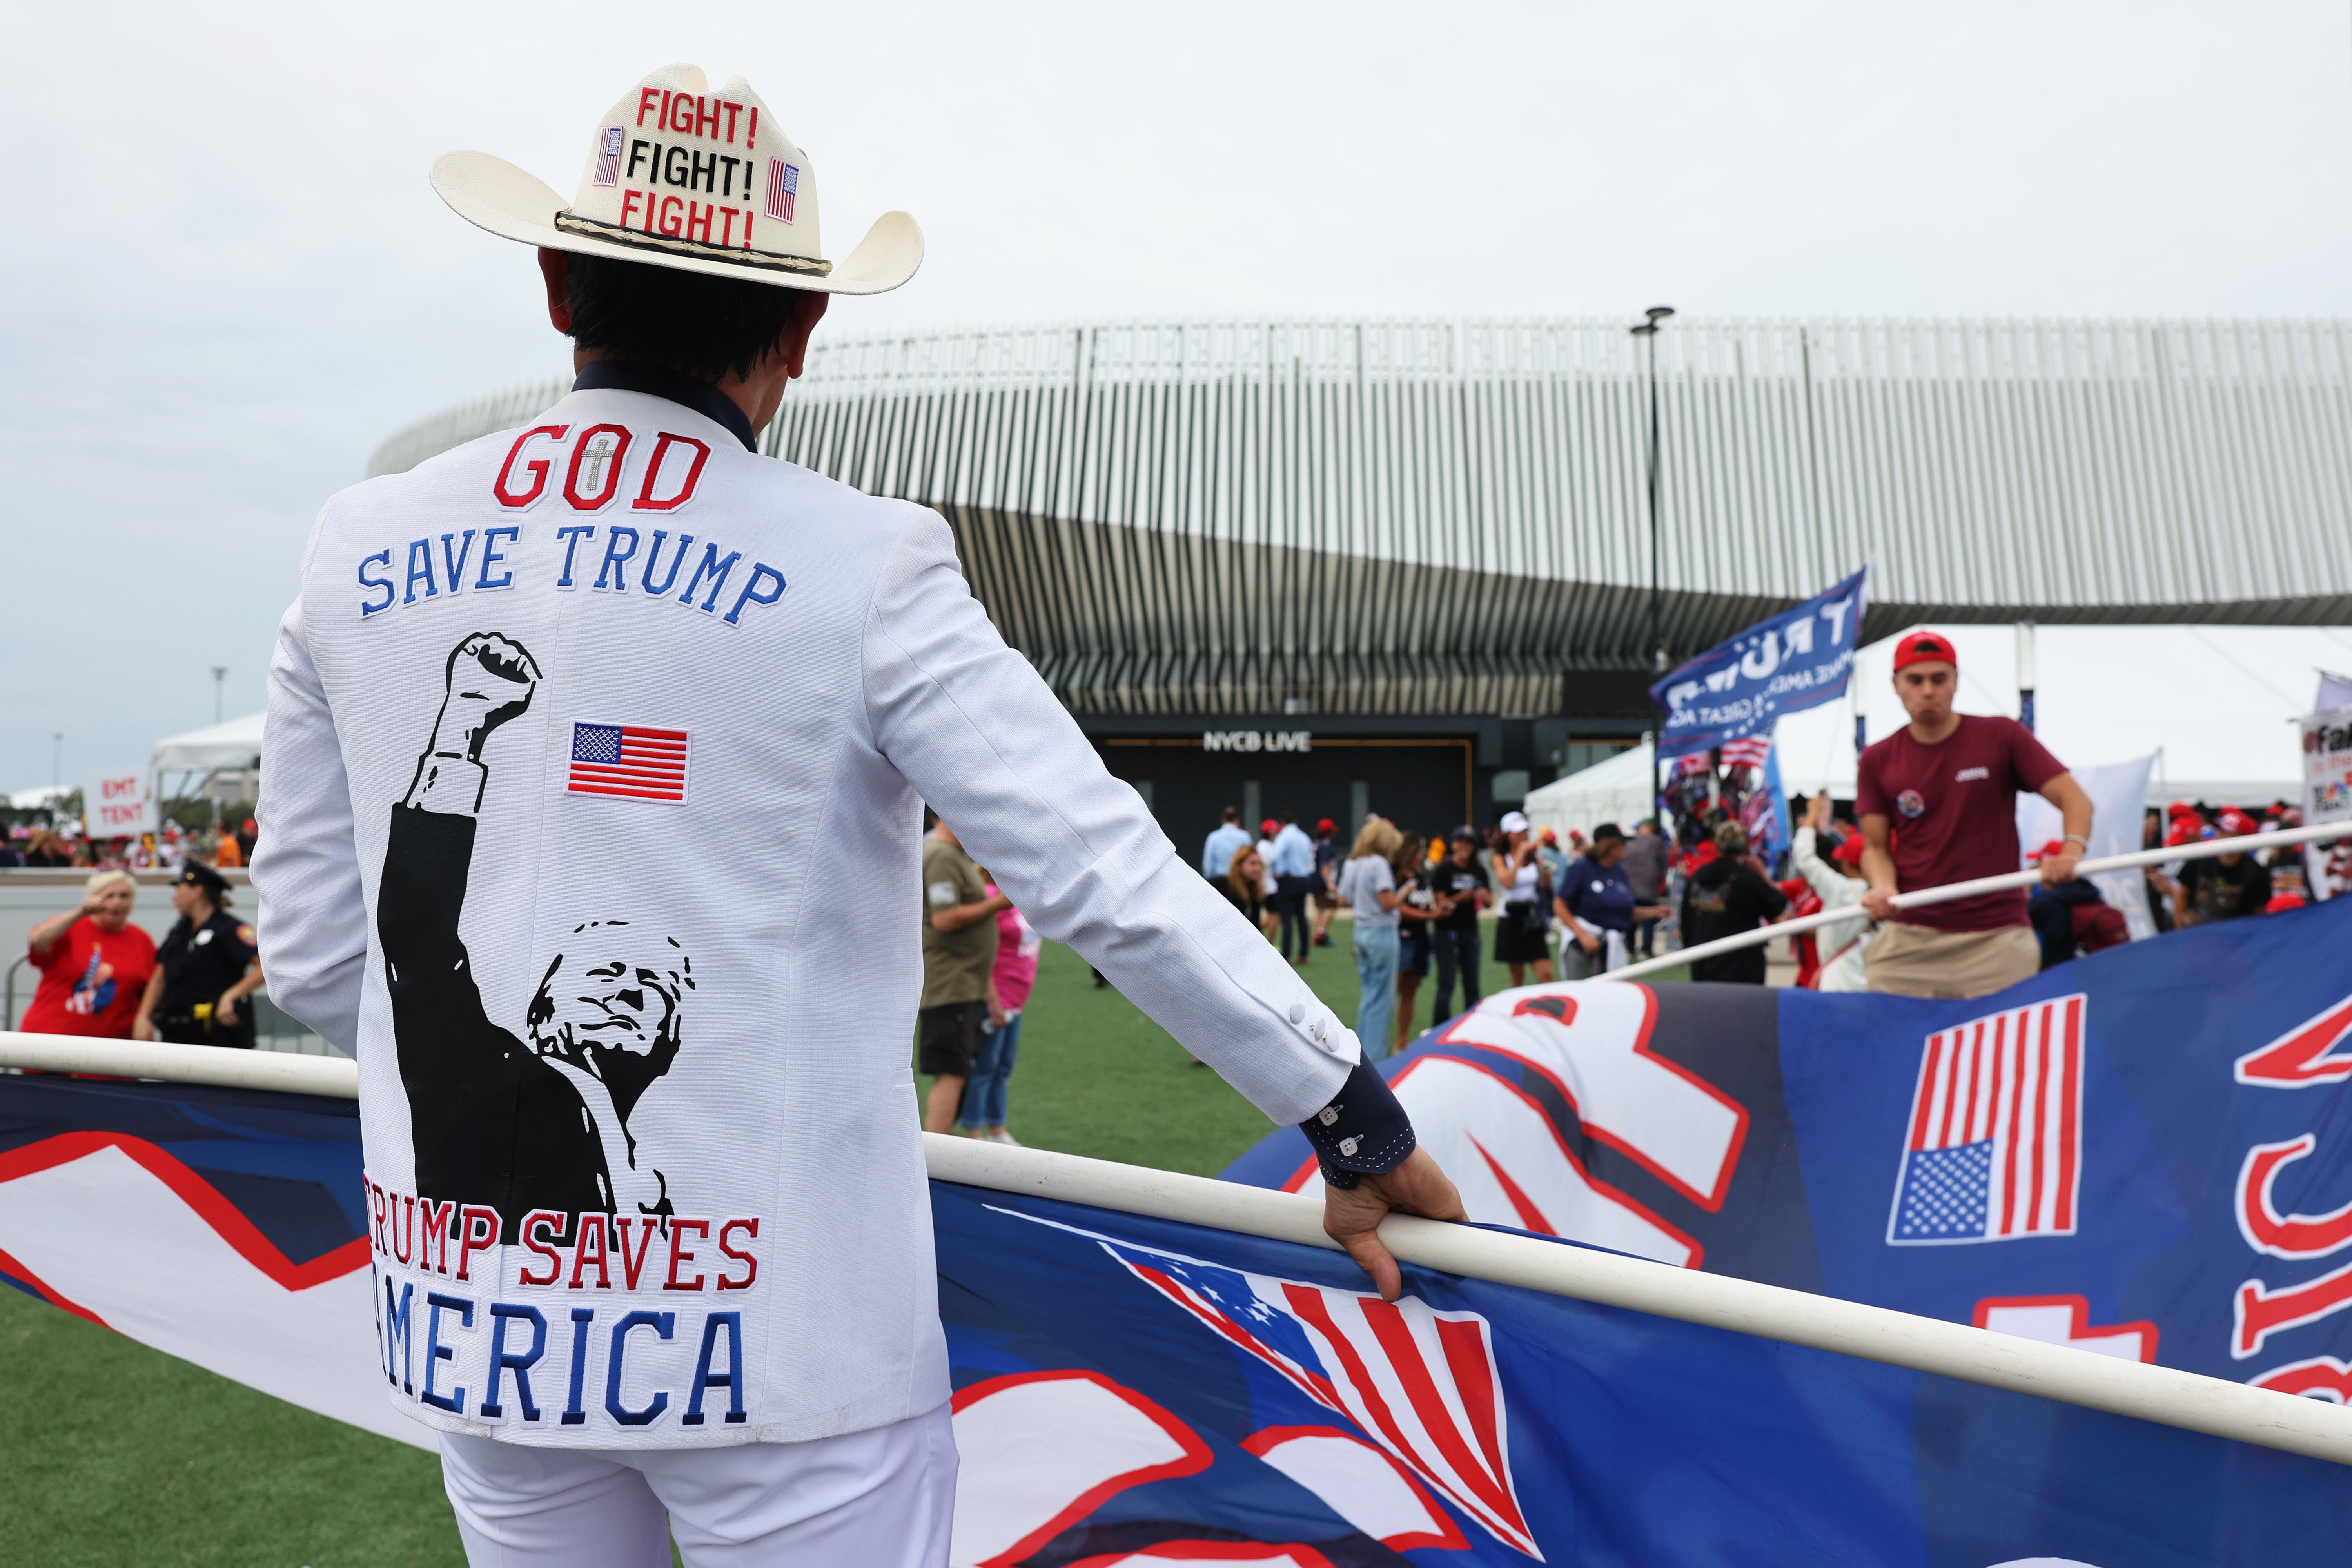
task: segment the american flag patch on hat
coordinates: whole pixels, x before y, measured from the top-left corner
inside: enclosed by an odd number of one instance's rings
[[[601,131],[600,151],[592,178],[592,185],[609,188],[617,184],[625,135],[624,127],[608,125]]]
[[[771,218],[788,224],[793,223],[798,184],[801,173],[799,166],[780,159],[770,158],[765,197],[765,213]]]
[[[574,724],[566,794],[614,797],[683,805],[686,796],[690,745],[688,731],[627,724],[581,721]]]

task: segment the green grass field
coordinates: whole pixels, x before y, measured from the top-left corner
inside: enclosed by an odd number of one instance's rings
[[[8,1415],[0,1426],[0,1563],[61,1568],[387,1568],[463,1563],[434,1456],[313,1415],[136,1343],[13,1290],[0,1289],[0,1382]],[[1048,943],[1026,1016],[1009,1111],[1014,1135],[1031,1145],[1194,1173],[1213,1174],[1271,1129],[1263,1117],[1114,991],[1094,987],[1087,964],[1066,948]],[[1305,973],[1317,994],[1352,1021],[1358,985],[1345,946],[1317,950]],[[1507,973],[1489,963],[1488,991],[1508,984]],[[1430,999],[1424,986],[1417,1025],[1427,1027]]]

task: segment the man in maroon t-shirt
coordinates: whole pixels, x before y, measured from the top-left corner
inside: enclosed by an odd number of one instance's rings
[[[2039,945],[2027,918],[2028,895],[2021,889],[1897,911],[1891,900],[1898,890],[1918,890],[2021,869],[2014,795],[2030,789],[2060,807],[2065,834],[2059,851],[2041,861],[2042,879],[2052,885],[2070,880],[2087,844],[2094,809],[2084,791],[2025,727],[2010,718],[1955,714],[1958,658],[1948,637],[1921,630],[1900,639],[1894,659],[1894,683],[1909,716],[1908,726],[1868,748],[1859,760],[1857,802],[1864,838],[1863,868],[1870,886],[1862,906],[1879,926],[1864,961],[1870,990],[1918,996],[1960,998],[1986,995],[2033,976],[2039,970]]]

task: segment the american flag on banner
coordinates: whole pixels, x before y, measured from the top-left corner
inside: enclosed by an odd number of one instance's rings
[[[567,794],[684,805],[690,749],[688,731],[611,723],[574,722]]]
[[[780,159],[771,158],[765,196],[765,213],[771,218],[788,224],[793,223],[798,184],[801,171],[797,165]]]
[[[1739,738],[1726,742],[1720,749],[1724,763],[1730,766],[1761,767],[1766,764],[1771,749],[1772,738],[1767,734]]]
[[[624,141],[624,127],[609,126],[602,129],[599,153],[592,179],[592,185],[609,188],[617,184]]]
[[[1475,1313],[1437,1311],[1414,1297],[1391,1304],[1373,1295],[1254,1274],[1096,1235],[1094,1238],[1133,1274],[1218,1337],[1256,1360],[1402,1464],[1417,1479],[1508,1547],[1541,1560],[1520,1505],[1510,1465],[1507,1405],[1487,1321]]]
[[[1684,775],[1693,775],[1708,772],[1712,765],[1708,753],[1702,752],[1687,754],[1681,758],[1676,766],[1677,773]]]
[[[1955,1244],[2074,1234],[2081,1180],[2084,994],[2078,993],[1979,1018],[1931,1035],[1925,1044],[1887,1237],[1889,1245]]]

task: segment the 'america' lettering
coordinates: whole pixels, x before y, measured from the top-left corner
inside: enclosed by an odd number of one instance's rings
[[[548,1312],[537,1304],[434,1289],[419,1295],[414,1284],[385,1279],[376,1326],[380,1364],[392,1386],[435,1409],[488,1423],[540,1427],[554,1414],[560,1426],[583,1426],[598,1416],[619,1430],[654,1426],[675,1409],[683,1426],[705,1426],[714,1409],[724,1426],[748,1424],[746,1348],[741,1312],[722,1309],[695,1316],[674,1310],[634,1310],[604,1316],[593,1307],[572,1307],[565,1315],[572,1330],[560,1353]],[[557,1393],[559,1378],[564,1398],[559,1411],[541,1402]],[[589,1405],[601,1371],[601,1397]]]

